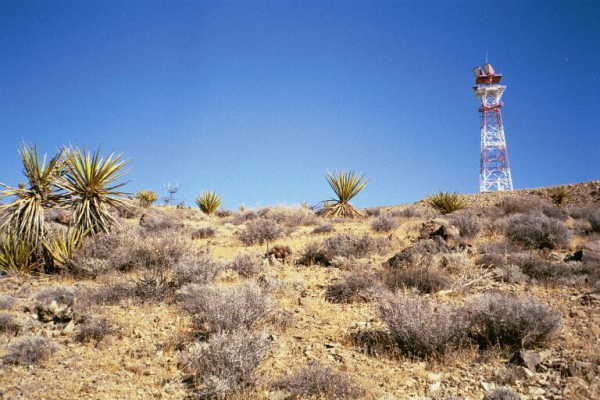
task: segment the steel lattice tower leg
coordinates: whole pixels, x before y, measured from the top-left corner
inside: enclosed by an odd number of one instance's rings
[[[506,86],[497,84],[503,76],[495,73],[491,65],[487,64],[482,67],[475,68],[476,80],[475,93],[482,103],[479,110],[481,114],[481,149],[480,172],[480,192],[513,190],[513,186],[503,125],[501,110],[503,105],[501,99]]]

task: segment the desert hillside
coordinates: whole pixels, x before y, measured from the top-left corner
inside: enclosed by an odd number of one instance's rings
[[[600,181],[556,187],[418,201],[414,204],[360,210],[363,215],[352,218],[326,217],[308,207],[271,207],[234,211],[220,210],[209,216],[194,208],[131,204],[129,208],[112,210],[120,225],[107,233],[96,234],[49,272],[40,265],[30,271],[0,271],[0,399],[173,399],[210,398],[284,400],[289,399],[533,399],[600,399]],[[46,222],[58,232],[73,223],[69,210],[47,210]]]

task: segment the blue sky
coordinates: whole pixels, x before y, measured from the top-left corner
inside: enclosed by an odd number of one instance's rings
[[[209,189],[223,194],[225,206],[312,203],[332,197],[323,176],[327,170],[352,169],[365,173],[371,183],[354,201],[360,207],[412,202],[439,190],[469,193],[478,191],[479,155],[479,119],[471,69],[484,61],[486,53],[508,86],[505,96],[504,120],[515,187],[522,188],[600,179],[598,118],[600,106],[600,4],[596,1],[283,1],[49,1],[7,0],[0,2],[0,124],[2,143],[0,150],[0,182],[15,184],[21,180],[16,148],[22,141],[38,145],[43,151],[52,152],[64,143],[122,153],[130,161],[127,190],[151,189],[161,193],[168,182],[180,184],[179,199],[191,204],[196,193]]]

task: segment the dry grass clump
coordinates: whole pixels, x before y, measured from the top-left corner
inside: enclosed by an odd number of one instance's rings
[[[225,268],[223,264],[205,255],[197,257],[186,257],[177,264],[173,269],[173,278],[174,286],[179,288],[186,284],[192,283],[199,284],[205,284],[213,281],[219,272]]]
[[[387,215],[380,215],[371,225],[371,229],[376,232],[380,232],[387,233],[392,231],[396,229],[399,225],[397,221],[391,217]]]
[[[186,285],[178,292],[179,298],[183,304],[183,308],[192,315],[194,325],[198,335],[205,336],[222,331],[230,331],[240,328],[250,329],[262,321],[273,308],[270,297],[259,287],[251,282],[237,286],[224,288],[218,288],[194,284]]]
[[[335,232],[335,229],[333,225],[329,224],[323,224],[313,229],[311,233],[314,234],[322,234]]]
[[[381,295],[382,290],[377,279],[373,275],[362,272],[353,272],[344,277],[342,281],[328,286],[326,290],[325,297],[329,302],[336,303],[341,303],[345,304],[357,302],[368,302],[373,300],[379,295]]]
[[[75,340],[81,343],[95,342],[97,343],[103,340],[103,338],[107,336],[116,332],[116,330],[107,319],[103,318],[86,321],[81,325],[80,325],[77,333],[75,337]]]
[[[175,293],[176,288],[173,281],[168,278],[166,273],[163,269],[155,268],[145,272],[140,278],[134,280],[135,285],[133,291],[133,296],[142,302],[146,302],[151,301],[156,302],[160,302],[171,296]]]
[[[570,235],[568,230],[561,221],[551,218],[539,213],[531,213],[529,214],[517,214],[512,216],[508,219],[505,234],[508,240],[515,244],[530,248],[536,248],[540,249],[547,248],[551,249],[564,246],[569,243]]]
[[[513,348],[526,348],[543,344],[559,330],[561,318],[554,310],[532,298],[519,298],[515,296],[501,293],[482,295],[473,300],[467,308],[473,321],[473,335],[480,345],[486,346],[495,345],[507,346]]]
[[[568,217],[568,212],[565,210],[546,200],[534,197],[508,197],[501,200],[497,205],[503,215],[526,214],[534,212],[542,213],[548,217],[564,220]]]
[[[216,232],[213,228],[209,227],[205,227],[195,230],[191,235],[191,239],[194,240],[210,238],[215,236]]]
[[[262,272],[264,267],[262,259],[258,255],[244,254],[239,255],[232,261],[226,265],[226,269],[232,270],[236,272],[241,276],[245,278],[249,278],[257,275]]]
[[[433,293],[450,287],[452,281],[449,275],[435,268],[429,267],[420,267],[416,266],[405,269],[392,269],[386,272],[384,279],[384,283],[390,290],[394,291],[407,288],[413,288],[417,290],[421,293]]]
[[[481,225],[477,216],[472,215],[470,214],[463,213],[459,214],[453,215],[450,220],[452,224],[459,230],[461,236],[467,239],[471,239],[477,236],[481,229]]]
[[[277,381],[274,385],[275,388],[282,390],[290,394],[289,399],[307,399],[311,398],[320,399],[354,399],[359,398],[364,395],[364,390],[356,385],[349,377],[344,374],[335,371],[318,363],[314,362],[298,370],[294,373]]]
[[[245,229],[238,234],[240,241],[244,244],[248,246],[259,244],[269,243],[279,238],[283,235],[283,229],[278,223],[272,220],[264,218],[257,218],[247,223]]]
[[[194,388],[194,395],[200,399],[225,399],[235,393],[253,386],[257,380],[255,372],[260,363],[268,354],[271,342],[265,333],[253,334],[243,329],[234,331],[217,333],[204,343],[199,342],[194,344],[182,357],[184,368],[190,375]]]
[[[502,387],[494,390],[490,392],[485,395],[483,400],[521,400],[521,397],[511,389],[506,387]]]
[[[215,215],[220,218],[224,218],[229,217],[233,215],[233,211],[226,209],[220,209],[215,212]]]
[[[10,310],[13,306],[15,303],[15,298],[11,296],[7,295],[0,295],[0,310]]]
[[[326,239],[321,243],[314,243],[310,244],[304,249],[303,253],[297,263],[301,265],[313,265],[318,264],[326,266],[332,265],[333,259],[337,257],[354,258],[362,258],[372,254],[382,254],[389,246],[389,241],[384,238],[373,238],[366,234],[362,236],[357,236],[345,234],[340,234]]]
[[[5,364],[28,365],[39,363],[47,359],[56,351],[58,346],[51,340],[41,336],[28,336],[17,339],[17,341],[9,345],[7,349],[7,354],[1,359]]]
[[[8,313],[2,312],[0,315],[0,333],[17,334],[21,331],[21,326],[16,320],[14,316]]]
[[[462,310],[443,305],[436,305],[426,298],[418,297],[399,296],[387,298],[378,305],[381,318],[388,328],[401,353],[411,356],[424,357],[439,357],[467,343],[467,336],[470,326],[470,322],[467,316]]]

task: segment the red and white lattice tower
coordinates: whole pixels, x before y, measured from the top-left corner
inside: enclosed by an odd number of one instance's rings
[[[502,119],[501,111],[503,104],[501,100],[506,86],[499,84],[503,75],[496,73],[490,63],[482,66],[473,68],[477,83],[474,87],[475,95],[482,101],[479,110],[481,114],[481,150],[480,173],[480,192],[501,191],[513,190],[513,186]]]

